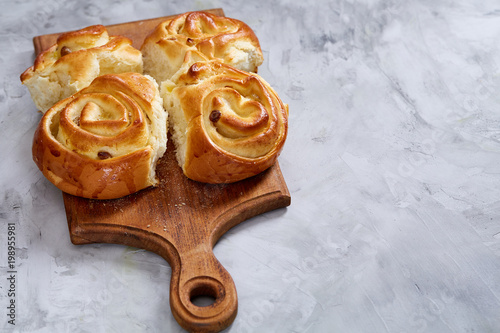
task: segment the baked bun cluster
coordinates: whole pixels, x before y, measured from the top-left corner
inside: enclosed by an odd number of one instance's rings
[[[97,77],[88,87],[57,103],[44,114],[35,132],[33,143],[33,159],[46,178],[63,191],[78,196],[96,199],[105,199],[118,198],[135,192],[158,183],[155,173],[157,161],[165,153],[167,138],[167,115],[163,108],[157,85],[152,78],[136,73],[125,73],[121,74],[109,74]]]
[[[62,34],[54,45],[38,55],[33,66],[27,69],[21,76],[22,83],[28,87],[32,98],[37,108],[44,113],[57,102],[75,93],[90,84],[92,80],[101,75],[113,73],[135,72],[142,73],[143,69],[142,53],[131,45],[131,40],[121,36],[110,36],[103,25],[95,25],[83,29]]]
[[[187,54],[201,61],[216,59],[242,70],[256,72],[263,61],[263,56],[258,39],[251,28],[243,22],[231,18],[218,16],[204,12],[189,12],[177,16],[160,24],[156,28],[145,40],[141,48],[144,59],[144,70],[159,82],[169,79],[178,71],[184,62]]]
[[[103,26],[98,25],[61,35],[53,46],[39,55],[34,64],[21,75],[21,80],[29,89],[34,103],[44,113],[35,133],[33,143],[33,159],[46,178],[64,192],[85,198],[102,199],[119,198],[157,184],[156,165],[167,149],[167,134],[170,129],[175,146],[175,155],[184,175],[193,180],[208,183],[230,183],[256,175],[274,164],[284,145],[288,127],[288,108],[268,83],[256,73],[263,60],[259,42],[253,31],[243,22],[202,12],[189,12],[162,22],[145,39],[140,51],[132,47],[130,39],[120,36],[110,36]]]

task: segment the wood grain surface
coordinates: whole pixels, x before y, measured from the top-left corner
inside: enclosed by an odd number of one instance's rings
[[[231,276],[214,256],[213,249],[218,239],[232,227],[258,214],[290,205],[291,198],[278,164],[256,176],[236,183],[219,185],[205,184],[189,180],[183,174],[175,159],[174,144],[169,139],[167,152],[156,167],[160,182],[159,186],[147,189],[120,199],[110,200],[91,200],[63,194],[71,240],[75,245],[100,242],[128,245],[155,252],[167,260],[172,269],[170,284],[170,305],[173,316],[184,329],[194,332],[218,332],[229,326],[236,316],[238,304],[236,288]],[[147,34],[158,24],[169,17],[162,17],[153,19],[107,26],[109,33],[130,37],[135,47],[139,48]],[[38,36],[33,39],[35,50],[38,54],[52,45],[59,34]],[[215,301],[207,306],[197,306],[191,301],[198,296],[209,296]],[[211,9],[212,14],[224,15],[223,9]]]

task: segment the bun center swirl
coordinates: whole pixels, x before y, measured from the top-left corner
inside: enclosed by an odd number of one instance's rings
[[[180,78],[179,96],[184,96],[182,100],[186,103],[185,110],[198,110],[203,130],[209,139],[217,149],[243,158],[252,159],[261,158],[281,147],[286,135],[286,124],[287,110],[275,93],[264,80],[256,75],[245,72],[217,62],[199,62],[193,64]],[[187,118],[196,117],[196,111],[187,111],[192,115]]]
[[[223,78],[213,86],[212,91],[206,95],[203,101],[203,122],[209,138],[218,147],[236,155],[248,158],[256,158],[266,154],[275,146],[273,138],[280,134],[276,131],[277,120],[271,102],[257,79],[251,76],[241,81]],[[210,116],[215,109],[221,114],[215,122]]]
[[[82,155],[95,160],[120,156],[142,149],[148,145],[150,134],[149,119],[136,96],[125,90],[125,92],[120,89],[106,89],[99,85],[99,78],[91,87],[83,90],[66,103],[62,104],[59,112],[53,112],[54,116],[51,122],[52,133],[56,140],[68,149]],[[118,86],[120,82],[115,82]]]
[[[236,139],[250,136],[263,129],[267,126],[269,116],[265,108],[261,103],[254,100],[243,97],[240,93],[233,89],[225,87],[218,91],[211,92],[205,99],[209,101],[209,105],[203,109],[208,111],[212,109],[208,117],[211,123],[221,135],[232,139]],[[218,116],[212,116],[215,111]]]
[[[172,21],[169,26],[169,31],[174,31],[178,34],[194,38],[203,38],[212,36],[223,33],[232,32],[236,32],[238,28],[230,21],[221,17],[210,16],[202,12],[193,12],[188,14],[185,18],[181,17]]]
[[[128,111],[117,99],[112,96],[105,94],[93,94],[91,95],[85,95],[71,102],[62,112],[61,124],[65,124],[75,130],[83,130],[97,135],[106,136],[112,136],[122,131],[129,123]]]

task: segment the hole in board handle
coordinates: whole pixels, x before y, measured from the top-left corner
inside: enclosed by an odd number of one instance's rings
[[[212,286],[206,285],[200,285],[193,289],[190,293],[190,300],[192,304],[198,307],[203,307],[212,306],[217,300],[217,290],[212,289]]]
[[[201,295],[192,297],[191,298],[190,300],[192,304],[198,307],[205,307],[210,306],[214,304],[216,300],[215,297],[208,295]]]

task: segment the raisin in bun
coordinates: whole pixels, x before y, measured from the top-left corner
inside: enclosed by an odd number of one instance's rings
[[[165,107],[169,115],[169,123],[176,149],[177,160],[185,175],[192,180],[208,183],[230,183],[256,175],[273,165],[282,149],[287,135],[288,121],[288,106],[284,104],[273,89],[258,75],[243,71],[217,61],[208,61],[185,65],[173,78],[162,83],[161,92]]]
[[[96,199],[108,199],[119,198],[158,183],[155,174],[157,161],[165,153],[167,138],[167,114],[163,108],[156,82],[150,77],[135,73],[99,75],[88,87],[57,103],[44,114],[35,132],[33,143],[33,159],[46,178],[64,192],[78,196]]]
[[[208,60],[217,59],[244,71],[256,72],[263,61],[263,56],[258,39],[250,27],[241,21],[204,12],[188,12],[161,23],[154,30],[145,40],[141,48],[144,61],[144,71],[155,78],[159,83],[172,77],[185,60],[186,52],[194,53],[198,60]]]
[[[104,74],[131,72],[142,73],[142,53],[133,47],[130,39],[120,36],[109,36],[105,27],[101,25],[95,25],[76,31],[65,33],[59,36],[56,43],[48,49],[38,55],[33,66],[27,69],[21,76],[22,83],[28,87],[32,98],[37,108],[44,113],[57,102],[71,95],[90,84],[94,78]]]

